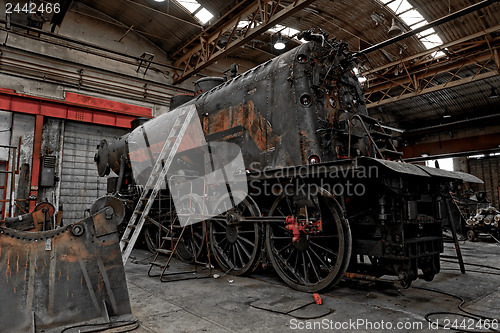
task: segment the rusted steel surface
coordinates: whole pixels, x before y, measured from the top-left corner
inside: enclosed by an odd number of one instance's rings
[[[258,66],[197,96],[184,105],[195,104],[208,141],[232,142],[240,146],[246,165],[250,167],[253,161],[259,168],[270,167],[275,168],[309,164],[309,159],[316,157],[316,162],[334,161],[350,156],[371,156],[373,150],[370,146],[359,123],[352,122],[350,127],[354,137],[348,150],[348,127],[352,114],[367,115],[362,89],[353,72],[331,70],[337,66],[334,62],[341,58],[348,64],[352,59],[344,54],[346,45],[336,42],[329,59],[324,59],[324,50],[319,43],[306,43]],[[109,166],[115,173],[119,173],[120,158],[131,135],[126,135],[103,149],[98,154],[109,154],[107,158],[98,159],[100,168],[105,170],[107,161]],[[159,126],[165,119],[161,116],[151,120],[149,127]],[[152,152],[157,151],[156,142],[150,142]]]
[[[40,210],[41,211],[35,211],[31,213],[20,215],[15,217],[7,218],[5,220],[5,226],[9,228],[15,228],[16,230],[20,230],[24,231],[33,230],[38,227],[41,230],[43,226],[46,221],[46,217],[44,212]]]
[[[114,219],[106,219],[106,209],[102,209],[99,213],[80,222],[53,230],[42,232],[26,232],[0,227],[0,296],[1,302],[0,315],[0,332],[36,332],[103,317],[126,316],[131,314],[129,298]]]
[[[274,134],[271,125],[264,119],[263,115],[257,112],[254,107],[254,104],[251,100],[246,103],[238,106],[218,111],[207,116],[207,125],[204,129],[210,136],[218,133],[236,128],[239,126],[243,129],[234,133],[228,132],[229,135],[219,137],[225,139],[234,138],[242,135],[244,131],[248,132],[250,138],[261,151],[266,151],[275,147],[280,141],[280,137]]]

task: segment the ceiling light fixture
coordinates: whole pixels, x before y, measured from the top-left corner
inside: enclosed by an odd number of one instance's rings
[[[166,0],[153,0],[156,2],[164,2]]]
[[[442,116],[443,119],[451,118],[452,116],[447,106],[445,106],[444,109],[444,114]]]
[[[284,42],[280,33],[278,33],[278,37],[274,45],[274,48],[278,50],[281,50],[285,48],[286,46]]]
[[[388,34],[391,38],[394,37],[398,36],[402,31],[400,27],[396,23],[395,19],[393,17],[392,22],[392,24],[388,31]]]
[[[489,98],[491,99],[499,97],[499,96],[496,91],[494,87],[491,87],[491,92]]]

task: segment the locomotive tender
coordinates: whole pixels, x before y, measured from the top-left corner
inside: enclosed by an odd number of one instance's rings
[[[221,268],[231,274],[249,274],[259,266],[271,264],[283,280],[293,288],[309,292],[322,290],[337,283],[347,271],[368,273],[379,276],[385,274],[396,275],[405,287],[418,277],[431,281],[440,269],[439,256],[443,250],[442,225],[450,219],[450,192],[463,181],[482,182],[471,175],[403,163],[390,135],[378,121],[368,116],[362,87],[352,70],[356,62],[354,54],[348,51],[346,43],[332,39],[328,40],[326,35],[309,31],[301,35],[308,42],[227,81],[215,78],[205,78],[198,81],[199,93],[182,106],[195,105],[207,142],[218,141],[235,143],[240,147],[247,170],[248,194],[237,192],[231,193],[240,203],[223,214],[207,220],[207,229],[204,222],[192,226],[194,245],[184,247],[183,252],[203,249],[205,238],[209,241],[212,254]],[[98,148],[96,159],[99,175],[106,176],[111,168],[119,177],[109,178],[109,192],[126,200],[137,198],[126,135],[109,146],[104,140]],[[225,211],[217,206],[227,201],[207,193],[197,201],[204,203],[204,211]],[[163,222],[171,223],[175,215],[171,210]]]

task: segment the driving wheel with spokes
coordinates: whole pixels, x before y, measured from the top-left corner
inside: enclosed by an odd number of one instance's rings
[[[298,290],[308,292],[316,292],[338,283],[343,276],[349,263],[352,246],[352,240],[348,222],[344,219],[340,205],[324,190],[314,198],[309,200],[302,199],[298,200],[293,196],[286,196],[284,193],[276,199],[270,211],[271,216],[289,217],[287,222],[269,222],[266,227],[266,252],[273,266],[281,278],[291,287]]]
[[[228,204],[229,194],[225,195],[218,200],[215,211],[219,212],[226,211],[210,222],[210,240],[212,252],[217,263],[223,270],[234,275],[242,275],[249,274],[254,271],[258,264],[261,249],[260,240],[260,231],[259,224],[254,222],[246,222],[241,218],[260,216],[260,211],[257,205],[252,198],[241,192],[233,192],[232,194],[235,202],[240,202],[234,208],[230,208]]]
[[[179,242],[176,253],[180,260],[186,263],[194,263],[195,260],[199,260],[202,256],[206,254],[206,221],[200,221],[187,226],[185,230],[182,238]],[[203,202],[203,199],[196,195],[186,195],[181,198],[178,205],[176,205],[176,212],[179,214],[183,214],[187,216],[191,215],[197,218],[201,215],[206,215],[207,210]],[[180,229],[176,232],[180,234]]]

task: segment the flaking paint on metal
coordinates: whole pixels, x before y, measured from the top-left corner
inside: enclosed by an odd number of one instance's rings
[[[5,329],[11,332],[24,332],[30,329],[27,325],[31,322],[32,311],[36,314],[37,329],[47,329],[71,322],[76,322],[99,317],[103,314],[99,306],[94,310],[78,262],[84,262],[90,274],[89,281],[98,292],[98,299],[104,299],[112,306],[114,315],[130,314],[130,307],[123,266],[119,255],[118,238],[116,233],[102,236],[97,240],[93,231],[93,222],[91,218],[81,222],[86,231],[81,237],[73,236],[68,228],[63,228],[53,231],[34,233],[19,232],[4,228],[0,228],[0,267],[5,269],[5,274],[0,275],[0,298],[5,306],[12,310],[7,314],[4,312],[0,313],[1,330]],[[44,239],[52,238],[52,247],[50,251],[46,251]],[[109,288],[103,288],[106,282]]]
[[[240,105],[236,108],[232,108],[221,110],[215,113],[208,115],[207,119],[208,134],[214,134],[240,125],[244,126],[245,130],[249,133],[250,137],[261,151],[267,151],[269,147],[273,147],[280,142],[280,138],[278,136],[274,135],[272,127],[262,114],[255,110],[254,104],[251,100],[246,104]],[[231,136],[238,136],[242,134],[234,134]]]

